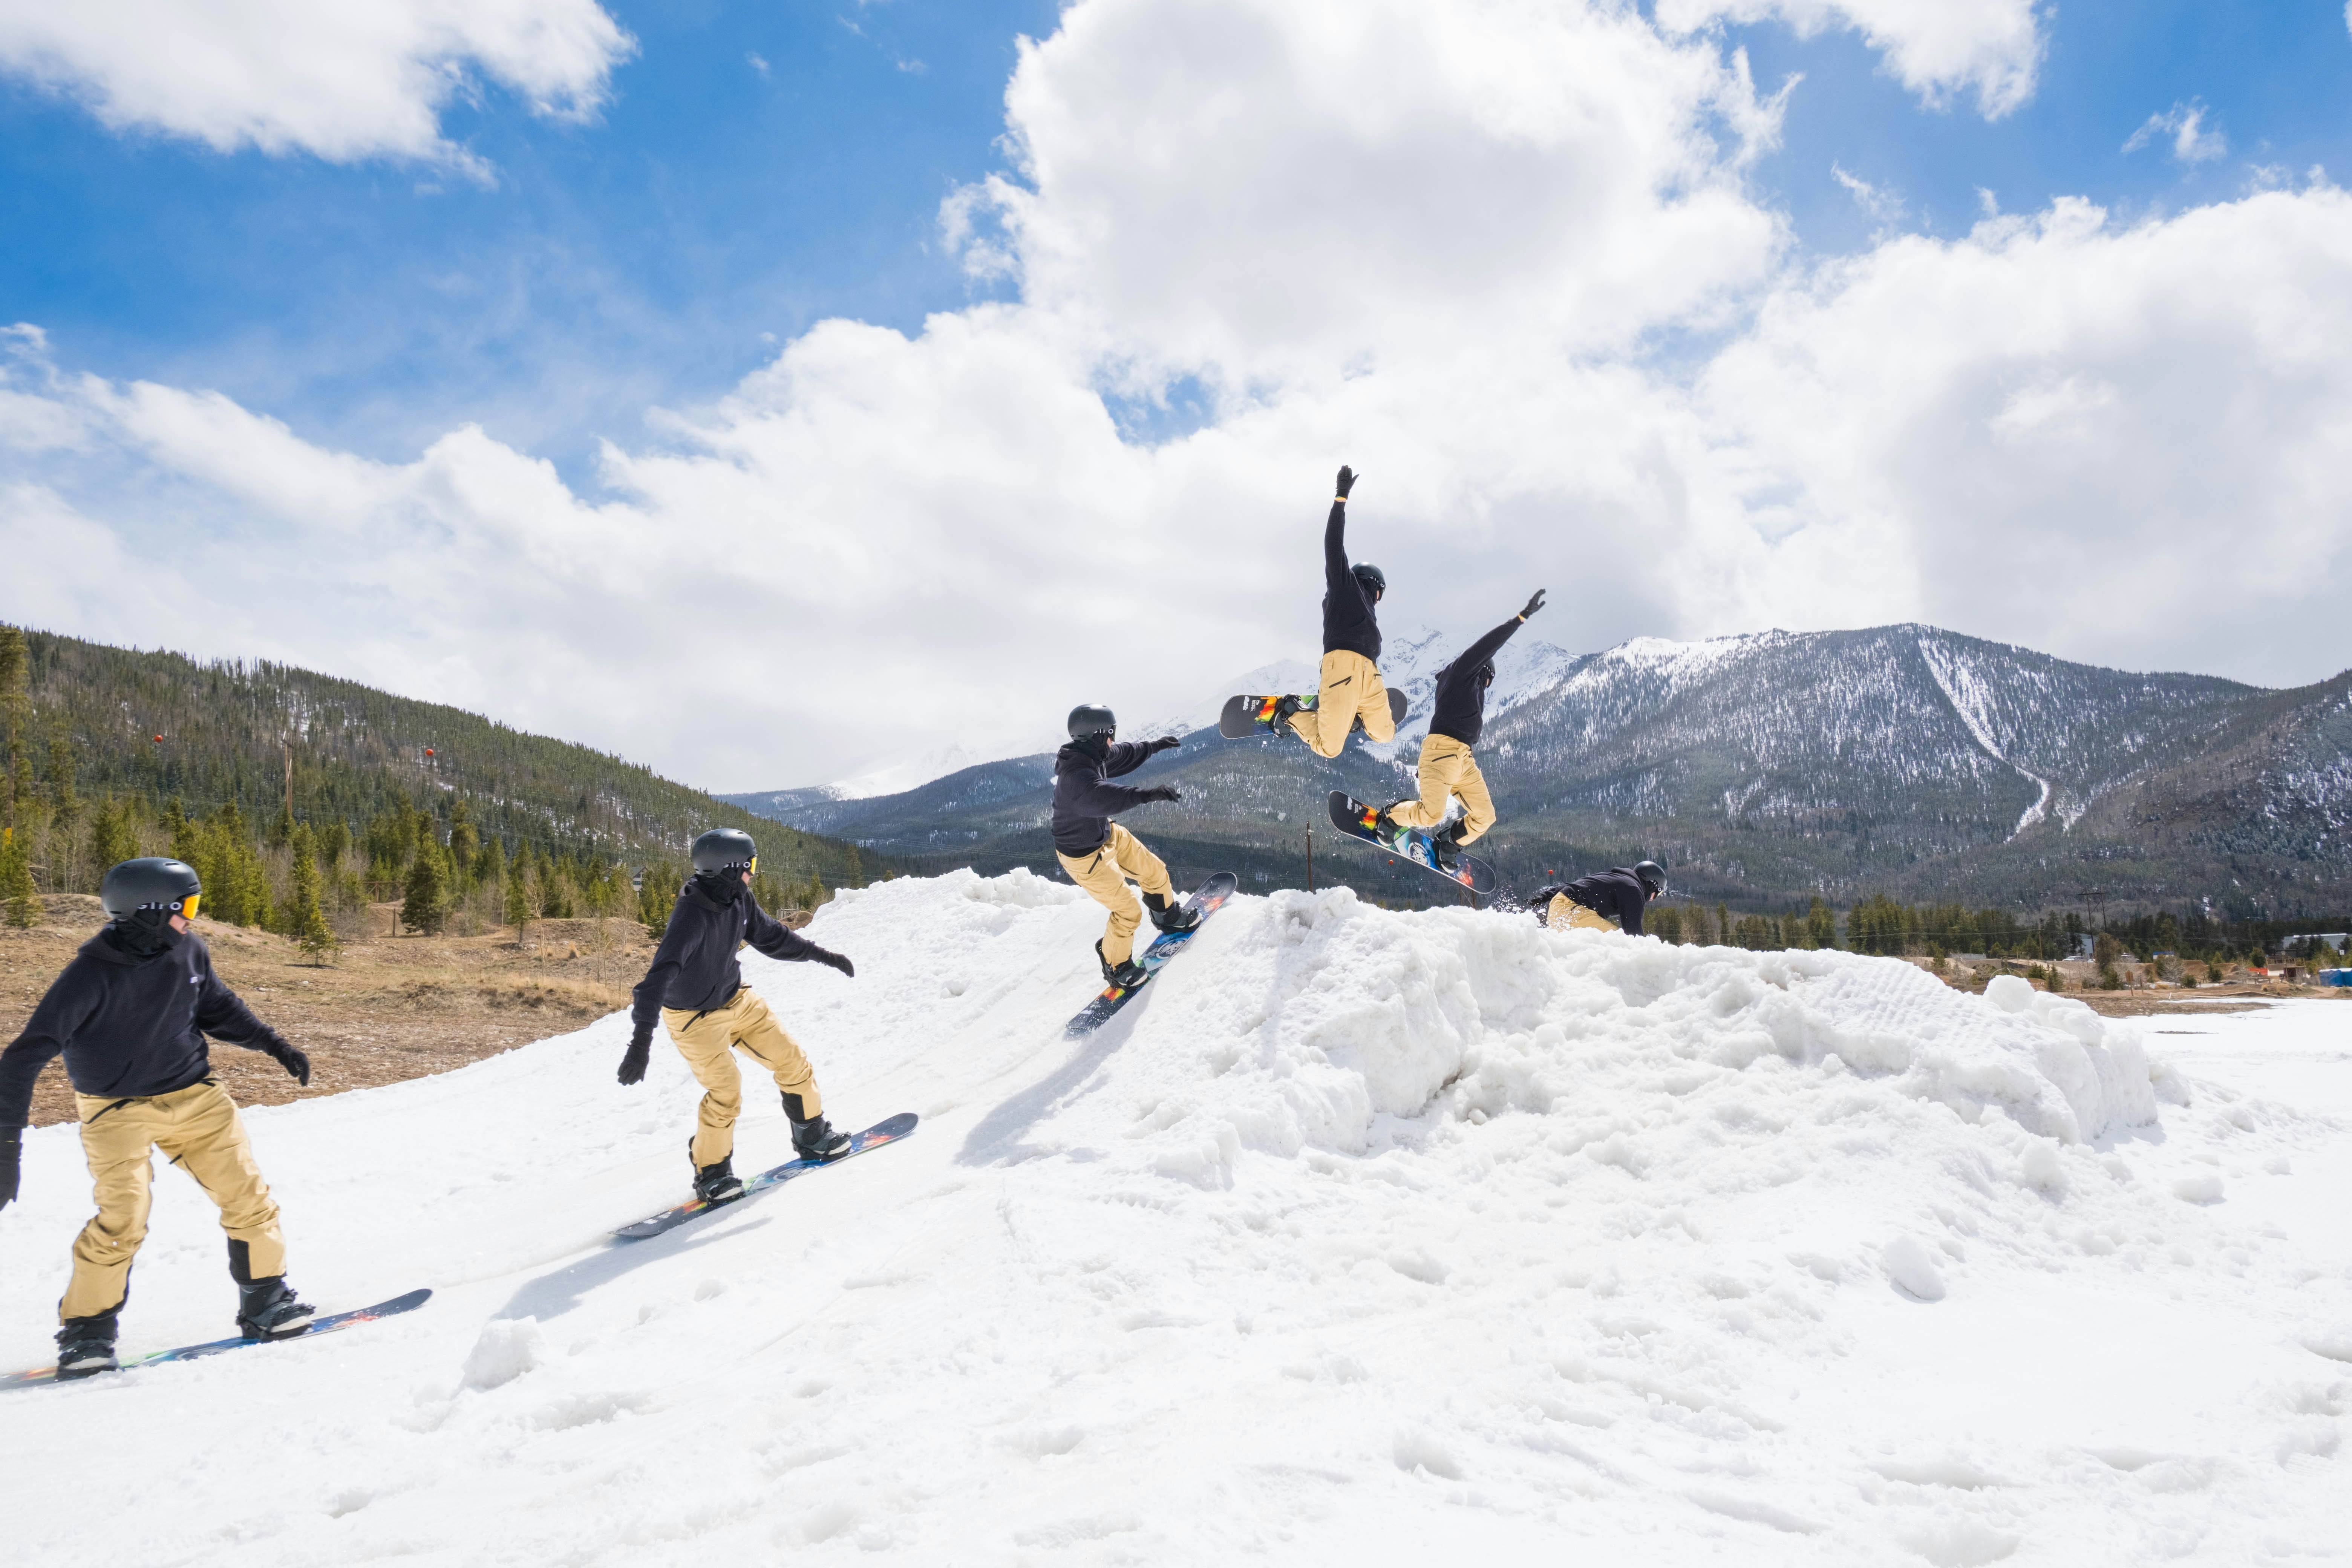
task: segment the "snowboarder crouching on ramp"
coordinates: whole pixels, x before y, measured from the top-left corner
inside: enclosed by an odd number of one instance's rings
[[[1132,961],[1134,937],[1144,912],[1126,883],[1130,876],[1140,885],[1155,925],[1161,931],[1187,931],[1199,922],[1199,910],[1187,910],[1174,895],[1165,864],[1110,816],[1145,803],[1181,799],[1173,784],[1140,789],[1108,782],[1135,769],[1153,754],[1181,745],[1180,738],[1169,735],[1148,742],[1117,742],[1115,715],[1108,707],[1082,703],[1068,714],[1069,742],[1056,754],[1051,829],[1058,860],[1073,882],[1109,910],[1105,935],[1095,944],[1107,985],[1133,986],[1145,979],[1145,971]]]
[[[1286,698],[1276,705],[1274,719],[1277,731],[1285,722],[1318,755],[1337,758],[1358,722],[1375,743],[1391,740],[1396,732],[1387,690],[1376,665],[1382,643],[1374,609],[1385,591],[1385,578],[1378,567],[1368,563],[1349,565],[1345,542],[1346,504],[1356,476],[1344,465],[1339,471],[1324,542],[1327,590],[1323,604],[1324,646],[1317,708],[1305,711],[1297,699]]]
[[[285,1249],[278,1209],[256,1163],[235,1102],[212,1077],[205,1036],[264,1052],[307,1087],[309,1059],[256,1017],[214,972],[205,942],[187,931],[203,890],[196,872],[178,860],[146,857],[121,862],[106,873],[100,896],[111,922],[83,945],[35,1009],[21,1035],[0,1054],[0,1207],[17,1194],[21,1142],[35,1081],[47,1061],[62,1053],[73,1086],[98,1210],[73,1243],[70,1279],[59,1304],[58,1378],[78,1378],[113,1369],[118,1321],[152,1206],[152,1148],[187,1172],[218,1207],[239,1300],[236,1329],[248,1339],[275,1338],[301,1331],[313,1313],[284,1280]]]
[[[1387,827],[1432,829],[1445,819],[1451,796],[1461,797],[1464,814],[1432,839],[1432,852],[1440,867],[1451,871],[1461,847],[1482,837],[1496,820],[1490,794],[1472,753],[1481,734],[1486,691],[1495,679],[1494,657],[1519,626],[1542,607],[1545,593],[1538,589],[1517,615],[1481,637],[1440,672],[1435,686],[1433,713],[1418,760],[1419,799],[1395,803],[1381,814]]]
[[[1617,868],[1565,884],[1538,889],[1534,901],[1538,920],[1554,929],[1621,930],[1628,935],[1641,935],[1646,904],[1665,890],[1666,872],[1655,861],[1644,860],[1631,868]]]
[[[756,866],[756,844],[747,833],[720,827],[700,835],[691,848],[695,875],[680,890],[656,955],[634,994],[633,1035],[618,1075],[621,1084],[635,1085],[646,1075],[654,1023],[657,1017],[705,1090],[688,1151],[697,1197],[716,1203],[740,1194],[742,1184],[731,1171],[733,1128],[741,1110],[740,1077],[732,1054],[739,1049],[773,1075],[792,1125],[793,1146],[800,1158],[834,1159],[850,1148],[850,1138],[827,1123],[812,1068],[761,998],[742,982],[737,951],[746,942],[778,961],[817,961],[854,978],[853,963],[784,927],[760,908],[748,887]]]

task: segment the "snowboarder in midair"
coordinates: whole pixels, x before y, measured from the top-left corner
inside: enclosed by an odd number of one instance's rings
[[[1438,867],[1451,871],[1461,847],[1478,838],[1493,826],[1496,816],[1490,794],[1472,753],[1482,731],[1486,695],[1495,678],[1494,657],[1517,628],[1543,605],[1546,592],[1538,589],[1519,613],[1479,638],[1440,672],[1435,684],[1433,713],[1418,758],[1419,799],[1396,802],[1381,814],[1382,828],[1433,828],[1444,820],[1453,795],[1463,800],[1464,813],[1430,841]]]
[[[236,1327],[250,1340],[283,1337],[305,1329],[313,1311],[288,1287],[278,1211],[257,1165],[235,1102],[212,1077],[206,1036],[265,1053],[307,1087],[309,1058],[255,1016],[214,971],[205,942],[188,931],[203,890],[196,871],[176,859],[142,857],[114,866],[101,881],[100,900],[110,922],[85,943],[47,992],[16,1040],[0,1053],[0,1207],[17,1194],[21,1142],[35,1082],[47,1062],[62,1053],[73,1089],[98,1209],[73,1243],[71,1274],[59,1307],[58,1376],[75,1379],[114,1368],[118,1321],[151,1212],[153,1148],[190,1174],[218,1208],[239,1301]]]
[[[1323,653],[1317,706],[1306,710],[1298,699],[1285,697],[1276,707],[1274,720],[1277,729],[1286,722],[1318,756],[1337,757],[1358,723],[1372,742],[1393,740],[1395,726],[1387,690],[1376,664],[1382,646],[1375,609],[1385,590],[1385,576],[1375,564],[1349,563],[1345,542],[1346,505],[1357,476],[1345,465],[1339,471],[1324,542],[1326,593],[1323,602]]]
[[[1646,904],[1665,891],[1668,877],[1657,862],[1645,859],[1630,868],[1616,868],[1564,884],[1539,888],[1533,901],[1538,921],[1554,929],[1584,929],[1622,931],[1630,935],[1641,935]]]
[[[1107,985],[1134,986],[1147,974],[1133,960],[1133,942],[1144,911],[1127,885],[1129,877],[1140,884],[1155,926],[1163,932],[1191,930],[1201,917],[1176,899],[1165,864],[1110,816],[1142,804],[1181,799],[1174,784],[1140,789],[1108,782],[1134,770],[1157,752],[1181,745],[1175,735],[1140,742],[1118,742],[1116,716],[1108,707],[1084,703],[1071,710],[1066,723],[1071,739],[1056,754],[1051,829],[1059,862],[1076,884],[1109,910],[1105,935],[1095,945]]]
[[[831,1127],[822,1112],[822,1101],[811,1066],[761,996],[742,982],[737,952],[746,942],[773,959],[819,962],[854,978],[853,962],[791,931],[761,910],[749,888],[758,856],[751,836],[735,828],[714,828],[697,837],[690,850],[695,875],[680,889],[655,957],[634,994],[632,1037],[617,1077],[623,1085],[635,1085],[646,1076],[654,1024],[660,1021],[704,1090],[688,1151],[696,1196],[709,1202],[727,1201],[743,1190],[730,1165],[735,1124],[741,1109],[741,1079],[732,1054],[739,1049],[773,1075],[791,1122],[793,1148],[803,1158],[831,1160],[848,1151],[852,1140]]]

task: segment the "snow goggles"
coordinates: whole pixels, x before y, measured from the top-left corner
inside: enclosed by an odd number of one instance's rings
[[[193,921],[195,916],[201,897],[201,893],[195,893],[175,901],[141,906],[142,909],[156,909],[163,911],[167,917],[177,915]]]

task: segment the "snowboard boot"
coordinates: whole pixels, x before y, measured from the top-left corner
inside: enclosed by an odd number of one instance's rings
[[[1095,948],[1105,981],[1108,985],[1131,989],[1142,984],[1149,976],[1149,973],[1131,958],[1128,961],[1115,967],[1103,956],[1102,944],[1098,939]]]
[[[1199,925],[1202,915],[1198,908],[1157,895],[1146,894],[1143,900],[1150,910],[1152,922],[1160,932],[1179,932],[1191,931]]]
[[[56,1335],[58,1351],[57,1378],[63,1382],[117,1369],[115,1345],[120,1304],[107,1312],[64,1321]]]
[[[741,1183],[731,1172],[731,1153],[708,1166],[694,1166],[693,1187],[698,1199],[709,1203],[721,1203],[740,1196],[743,1191]],[[688,1148],[689,1164],[693,1165],[693,1140],[689,1139]]]
[[[265,1340],[289,1337],[307,1329],[315,1309],[299,1299],[280,1275],[240,1284],[240,1303],[236,1319],[237,1331],[248,1340]]]
[[[1406,803],[1401,799],[1380,809],[1376,815],[1372,825],[1372,830],[1393,846],[1407,830],[1397,826],[1391,815],[1396,806]]]
[[[1277,698],[1271,718],[1272,726],[1276,734],[1297,734],[1289,721],[1305,709],[1304,700],[1297,696],[1286,695]]]
[[[1457,868],[1461,847],[1459,836],[1463,819],[1457,818],[1441,832],[1432,837],[1432,858],[1440,869],[1452,873]]]
[[[804,1104],[797,1094],[784,1093],[782,1102],[792,1125],[792,1139],[796,1154],[803,1160],[830,1161],[848,1152],[851,1142],[849,1136],[832,1128],[822,1113],[813,1117],[806,1116]]]

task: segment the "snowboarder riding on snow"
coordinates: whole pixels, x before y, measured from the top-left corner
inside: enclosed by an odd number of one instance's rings
[[[1656,862],[1644,859],[1633,868],[1618,868],[1558,886],[1548,886],[1537,891],[1534,901],[1538,921],[1554,929],[1622,930],[1625,934],[1641,936],[1646,903],[1664,893],[1667,880],[1665,870]]]
[[[16,1195],[21,1142],[35,1082],[47,1061],[62,1053],[73,1088],[98,1208],[73,1244],[71,1276],[59,1307],[58,1377],[68,1380],[114,1369],[118,1321],[151,1208],[152,1147],[193,1176],[219,1210],[238,1297],[237,1330],[251,1340],[301,1332],[313,1312],[284,1281],[285,1247],[277,1208],[258,1170],[234,1101],[211,1075],[206,1036],[268,1054],[306,1087],[311,1071],[307,1058],[256,1017],[214,972],[205,942],[188,931],[203,889],[195,870],[175,859],[142,857],[117,864],[102,879],[100,898],[110,922],[86,943],[52,984],[16,1040],[0,1054],[0,1207]]]
[[[1146,979],[1146,972],[1133,961],[1134,936],[1144,912],[1126,883],[1130,876],[1140,884],[1155,926],[1163,932],[1189,930],[1202,918],[1175,897],[1165,864],[1110,816],[1145,803],[1181,799],[1175,785],[1139,789],[1108,782],[1137,768],[1154,753],[1181,745],[1179,737],[1167,736],[1147,742],[1117,742],[1117,719],[1108,707],[1086,703],[1071,710],[1067,722],[1071,740],[1056,755],[1051,832],[1059,861],[1073,881],[1109,911],[1105,935],[1095,945],[1107,984],[1133,987]]]
[[[1286,697],[1275,709],[1276,729],[1286,723],[1318,756],[1338,757],[1352,730],[1360,724],[1370,742],[1384,742],[1394,738],[1395,725],[1387,690],[1376,665],[1382,644],[1374,609],[1385,591],[1385,576],[1376,565],[1349,563],[1345,542],[1346,504],[1357,476],[1345,465],[1339,471],[1324,542],[1327,590],[1323,604],[1324,647],[1316,707],[1305,710],[1297,699]]]
[[[1420,797],[1393,804],[1381,814],[1381,829],[1433,828],[1444,820],[1452,795],[1462,798],[1464,814],[1431,840],[1431,850],[1441,868],[1453,869],[1461,847],[1480,837],[1496,820],[1491,795],[1472,754],[1482,731],[1486,691],[1495,679],[1494,656],[1517,629],[1544,605],[1545,592],[1538,589],[1520,613],[1478,639],[1439,673],[1435,685],[1433,713],[1419,758]]]
[[[688,1147],[697,1196],[714,1203],[731,1199],[743,1190],[731,1169],[733,1129],[741,1109],[740,1077],[732,1054],[738,1048],[772,1073],[781,1091],[795,1152],[803,1159],[834,1159],[850,1148],[850,1139],[826,1122],[812,1068],[758,994],[743,984],[737,952],[747,942],[772,959],[817,961],[854,978],[853,963],[786,928],[761,910],[749,889],[758,857],[753,838],[738,829],[718,828],[700,835],[691,848],[694,875],[680,890],[653,962],[634,993],[633,1035],[617,1077],[624,1086],[641,1082],[646,1070],[654,1022],[658,1018],[706,1092],[699,1104],[697,1130]]]

